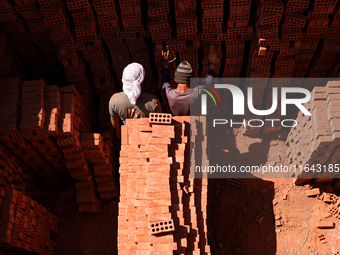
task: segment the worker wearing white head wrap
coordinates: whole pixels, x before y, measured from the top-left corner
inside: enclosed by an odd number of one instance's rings
[[[124,68],[123,75],[122,74],[123,90],[125,94],[126,94],[130,101],[130,103],[135,105],[138,98],[141,94],[141,85],[144,80],[145,75],[145,71],[143,66],[141,64],[137,63],[132,63],[128,65]]]
[[[143,83],[145,76],[145,71],[142,65],[138,63],[131,63],[125,67],[122,77],[123,87],[123,92],[120,92],[113,94],[109,102],[109,112],[111,116],[111,122],[113,127],[116,131],[117,136],[120,137],[120,128],[121,122],[125,125],[127,119],[136,118],[144,118],[148,117],[150,112],[162,113],[161,105],[157,97],[151,94],[145,92],[141,92],[141,84]]]

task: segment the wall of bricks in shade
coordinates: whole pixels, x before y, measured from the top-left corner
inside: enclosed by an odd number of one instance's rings
[[[189,179],[190,166],[189,162],[190,152],[188,137],[190,133],[189,117],[173,117],[170,123],[166,124],[167,114],[161,114],[146,119],[127,120],[127,125],[122,127],[122,148],[120,158],[120,197],[118,223],[118,254],[172,254],[176,252],[180,254],[211,254],[207,241],[206,211],[207,201],[207,179]]]
[[[50,239],[50,233],[59,234],[58,227],[60,221],[58,217],[52,214],[45,208],[21,192],[14,189],[0,189],[0,213],[1,217],[0,234],[0,248],[6,250],[28,254],[54,255],[58,243]],[[13,254],[9,252],[0,251],[0,254]]]
[[[76,0],[72,1],[60,0],[4,0],[0,6],[0,21],[8,36],[4,43],[11,44],[27,65],[28,70],[34,78],[44,78],[48,84],[62,83],[76,86],[77,89],[95,88],[106,105],[109,95],[120,89],[122,69],[132,61],[140,62],[145,68],[147,74],[143,86],[144,90],[156,93],[160,87],[159,78],[162,67],[155,59],[165,44],[172,51],[176,52],[180,60],[188,59],[193,67],[195,76],[205,76],[209,69],[208,60],[209,45],[217,45],[216,71],[223,77],[312,77],[339,76],[339,39],[340,19],[339,4],[337,0],[276,1],[248,0],[244,1],[230,0],[209,1],[203,0],[199,4],[192,0],[149,0],[143,2],[139,0],[128,1],[122,0]],[[264,101],[269,101],[265,92],[271,88],[260,86],[255,89],[258,99],[258,106]],[[170,67],[171,73],[175,68],[174,63]]]
[[[328,170],[325,172],[323,166],[321,171],[318,170],[317,164],[323,165],[334,164],[338,163],[340,158],[340,113],[339,109],[340,103],[340,83],[336,81],[329,81],[325,87],[315,87],[312,92],[312,98],[305,106],[312,115],[310,116],[304,116],[300,111],[297,120],[300,125],[292,129],[288,136],[287,141],[289,148],[287,153],[290,161],[293,165],[298,165],[304,167],[305,164],[309,164],[310,168],[314,165],[316,170],[302,173],[296,181],[299,185],[307,182],[312,178],[319,178],[319,181],[331,181],[337,173]]]
[[[1,186],[7,188],[16,187],[22,191],[38,192],[32,187],[33,173],[41,176],[46,180],[65,178],[73,178],[78,181],[76,185],[77,191],[77,201],[79,205],[79,211],[93,213],[100,211],[100,204],[96,195],[97,191],[102,199],[110,199],[118,196],[114,175],[116,167],[114,152],[117,148],[112,139],[112,134],[108,132],[102,134],[90,133],[94,128],[93,110],[90,102],[73,86],[69,86],[60,88],[55,85],[45,85],[44,80],[38,80],[22,82],[17,78],[0,80],[0,87],[2,99],[0,104],[2,109],[7,109],[1,112],[0,135],[1,147],[5,154],[1,156],[6,160],[0,164],[8,167],[1,174]],[[15,159],[20,159],[15,163]]]

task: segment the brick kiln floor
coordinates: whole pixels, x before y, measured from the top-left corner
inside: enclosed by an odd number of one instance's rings
[[[322,197],[308,197],[304,192],[312,187],[294,186],[292,179],[244,179],[242,188],[238,188],[229,184],[225,179],[213,179],[209,181],[208,202],[208,225],[209,239],[213,240],[216,249],[219,255],[240,254],[266,254],[270,255],[297,254],[337,254],[340,243],[339,226],[340,220],[335,217],[340,214],[332,215],[327,211],[335,204],[322,202]],[[65,211],[60,215],[61,220],[58,250],[57,255],[64,255],[93,254],[100,255],[117,254],[117,244],[116,240],[117,226],[117,204],[102,203],[102,213],[93,215],[85,215],[81,221],[76,222],[74,217],[77,213],[77,205],[74,199],[66,201],[60,200],[49,207],[54,208],[57,204]],[[282,141],[274,137],[256,138],[243,137],[240,133],[234,132],[238,135],[226,135],[226,156],[235,163],[254,164],[254,158],[259,162],[278,161],[273,154],[278,152],[284,154],[286,147]],[[319,229],[315,226],[319,220],[333,221],[336,226],[331,229]],[[334,186],[319,184],[321,192],[333,192]],[[255,219],[259,214],[263,214],[263,221],[259,224]],[[325,239],[319,240],[320,235],[324,235]],[[334,194],[339,195],[338,188]],[[281,161],[286,159],[280,157]]]
[[[240,254],[261,254],[270,255],[275,254],[279,255],[292,254],[335,254],[339,251],[340,243],[339,213],[332,215],[329,211],[333,206],[338,207],[340,202],[327,203],[323,201],[322,196],[314,197],[307,197],[305,191],[312,188],[311,186],[295,186],[292,179],[243,179],[242,189],[231,185],[224,179],[215,179],[209,180],[208,202],[208,229],[210,238],[214,240],[215,247],[219,255]],[[250,165],[285,162],[285,152],[287,148],[281,140],[269,136],[254,138],[245,137],[239,132],[234,132],[235,135],[225,135],[225,141],[221,141],[224,147],[226,160],[233,161],[234,164]],[[339,188],[334,191],[334,187],[329,184],[317,184],[323,194],[333,191],[335,200],[340,195]],[[329,229],[320,229],[316,228],[317,221],[334,221],[336,227]],[[264,217],[260,225],[255,219],[261,213]],[[320,235],[324,235],[325,239],[319,240]],[[276,156],[281,153],[281,157]]]

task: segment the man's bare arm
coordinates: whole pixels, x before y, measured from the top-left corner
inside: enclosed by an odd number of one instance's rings
[[[119,116],[117,115],[111,115],[111,123],[116,132],[117,137],[120,138],[121,138],[121,129],[119,120]]]

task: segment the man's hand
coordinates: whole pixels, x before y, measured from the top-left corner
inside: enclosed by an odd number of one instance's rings
[[[162,61],[165,68],[168,68],[169,64],[169,60],[170,52],[169,50],[165,51],[163,49],[161,53],[162,57]]]
[[[159,50],[156,54],[156,61],[161,62],[165,68],[168,68],[169,64],[169,63],[173,62],[176,58],[176,56],[175,52],[171,52],[168,50],[162,50],[160,53]]]

